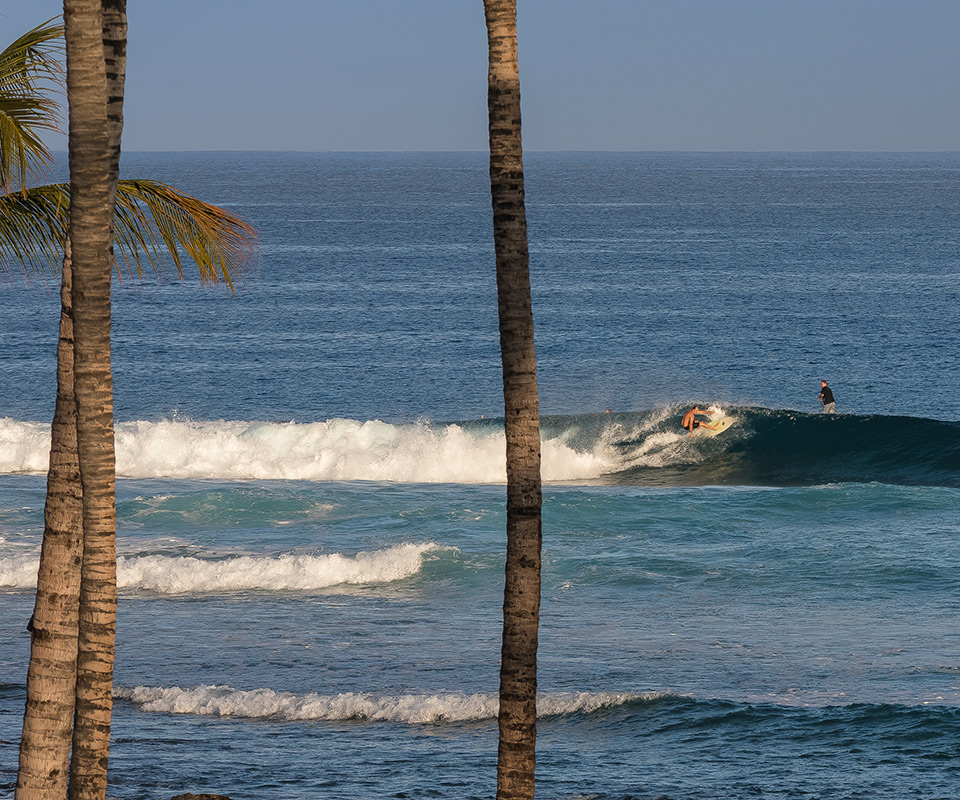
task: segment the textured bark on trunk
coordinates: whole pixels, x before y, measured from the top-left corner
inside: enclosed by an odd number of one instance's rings
[[[540,431],[526,222],[525,218],[515,0],[484,0],[489,55],[488,94],[490,167],[504,393],[507,476],[507,540],[501,661],[497,800],[518,800],[534,798],[535,773],[537,658],[540,594],[541,526]]]
[[[34,612],[31,621],[31,652],[27,678],[27,698],[21,742],[16,800],[64,800],[66,793],[76,694],[78,608],[82,538],[82,497],[78,463],[74,382],[72,289],[69,242],[62,274],[60,331],[57,354],[57,396],[51,434],[51,447],[44,518],[44,528]]]
[[[123,126],[123,108],[125,81],[127,26],[126,0],[102,0],[103,18],[103,43],[108,95],[107,117],[110,157],[111,205],[115,206],[121,147],[121,138]],[[113,216],[111,212],[111,231],[113,228]],[[111,248],[114,242],[111,235]]]
[[[83,750],[75,762],[78,781],[71,789],[71,795],[103,796],[99,788],[90,789],[90,775],[105,788],[106,752],[90,755],[90,748],[102,750],[104,709],[109,715],[112,689],[113,623],[108,621],[105,642],[102,617],[115,605],[115,578],[109,578],[115,558],[112,541],[106,548],[96,545],[86,557],[94,579],[107,575],[106,591],[94,581],[96,598],[85,592],[86,619],[94,619],[93,629],[85,633],[85,659],[78,666],[78,628],[83,547],[83,512],[77,429],[71,249],[68,235],[61,288],[62,309],[57,358],[57,401],[51,433],[51,455],[45,512],[45,527],[38,578],[37,598],[31,623],[32,641],[16,800],[63,800],[67,795],[75,717],[80,723]],[[108,139],[108,203],[110,207],[109,262],[112,266],[112,225],[119,166],[125,69],[126,27],[125,0],[102,0],[101,54],[78,60],[75,49],[71,68],[75,74],[87,70],[101,71],[92,60],[98,57],[105,62]],[[96,3],[76,4],[64,9],[73,19],[92,26]],[[78,670],[84,673],[85,699],[77,705]],[[86,31],[84,43],[92,48],[93,27]],[[112,388],[110,392],[110,445],[112,449]],[[109,738],[109,723],[105,729],[106,743]]]
[[[77,707],[68,795],[75,800],[105,798],[109,745],[116,618],[115,477],[113,394],[110,356],[112,245],[112,222],[116,180],[111,178],[111,142],[108,127],[108,94],[104,47],[104,20],[101,0],[64,0],[67,63],[67,91],[69,106],[69,152],[71,189],[70,236],[73,260],[73,293],[78,450],[83,494],[83,553],[80,592],[77,688]]]

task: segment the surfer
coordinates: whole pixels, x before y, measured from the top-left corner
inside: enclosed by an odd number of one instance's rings
[[[818,398],[823,406],[822,412],[826,414],[831,414],[835,413],[835,403],[834,396],[826,381],[821,379],[820,383],[821,387],[821,392]]]
[[[696,414],[707,414],[696,405],[686,412],[683,417],[681,423],[682,427],[690,431],[690,437],[695,429],[702,427],[712,430],[716,430],[720,425],[695,420]]]

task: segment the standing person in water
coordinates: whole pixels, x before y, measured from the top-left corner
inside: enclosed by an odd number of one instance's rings
[[[703,427],[712,430],[716,429],[718,425],[700,421],[695,418],[697,413],[706,415],[707,414],[696,405],[686,412],[683,417],[680,425],[685,429],[689,430],[691,437],[695,428]]]
[[[835,413],[835,400],[832,391],[827,384],[827,381],[821,379],[820,383],[821,387],[821,391],[818,397],[823,406],[822,412],[826,414],[831,414]]]

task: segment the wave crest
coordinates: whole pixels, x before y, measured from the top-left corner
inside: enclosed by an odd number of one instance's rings
[[[499,704],[498,695],[489,693],[475,694],[451,693],[395,696],[348,692],[336,695],[300,694],[263,689],[244,691],[227,686],[206,685],[193,688],[169,687],[140,687],[115,689],[115,696],[132,702],[147,712],[297,721],[314,720],[336,721],[357,719],[418,724],[479,721],[496,718]],[[659,693],[563,692],[541,694],[537,701],[538,717],[594,712],[635,702],[655,700],[667,696]]]
[[[156,555],[117,558],[117,588],[124,591],[149,591],[166,594],[205,594],[255,590],[272,591],[316,591],[343,585],[365,585],[384,584],[409,578],[421,571],[425,553],[449,549],[434,543],[416,544],[407,543],[377,551],[357,553],[354,557],[340,554],[316,555],[282,555],[274,558],[238,556],[215,560],[192,557],[175,557]],[[0,586],[26,590],[36,587],[38,555],[18,555],[0,559]]]

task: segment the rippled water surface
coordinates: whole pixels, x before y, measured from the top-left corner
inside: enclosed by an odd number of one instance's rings
[[[543,424],[545,493],[538,755],[538,798],[947,800],[960,795],[960,565],[957,518],[960,485],[958,233],[960,154],[620,154],[558,153],[527,156],[527,191]],[[151,800],[190,791],[279,800],[400,797],[491,798],[495,793],[496,717],[505,513],[500,371],[484,154],[196,154],[128,154],[124,175],[157,177],[242,214],[261,230],[262,252],[231,293],[186,280],[125,280],[114,301],[120,610],[109,797]],[[0,286],[0,798],[13,794],[44,496],[58,298],[41,283]],[[677,419],[694,402],[733,420],[716,438],[685,435]],[[818,415],[819,378],[830,379],[840,415]]]

